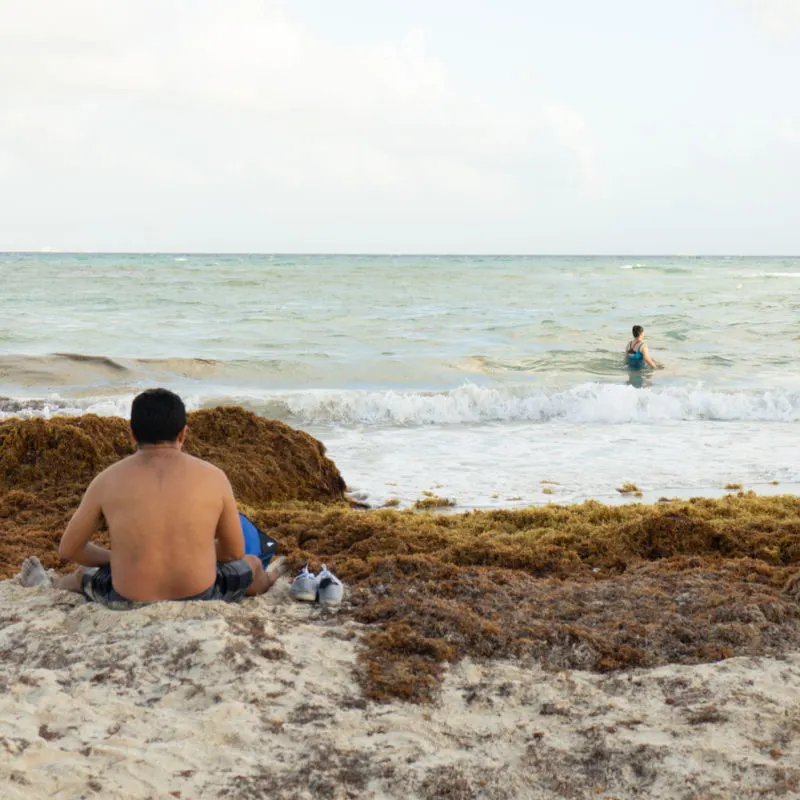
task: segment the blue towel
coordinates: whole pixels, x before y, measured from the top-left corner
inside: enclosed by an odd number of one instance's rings
[[[245,542],[245,554],[254,555],[259,556],[265,568],[277,551],[277,542],[261,531],[244,515],[240,513],[239,515]]]

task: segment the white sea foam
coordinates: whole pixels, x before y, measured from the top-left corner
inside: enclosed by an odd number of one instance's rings
[[[759,392],[724,392],[705,389],[700,386],[657,389],[637,389],[631,386],[589,383],[563,391],[527,390],[484,387],[468,384],[452,391],[439,393],[347,391],[307,391],[271,397],[262,407],[266,415],[290,418],[302,424],[395,425],[402,426],[560,420],[578,423],[610,424],[699,420],[794,422],[800,420],[800,393],[789,391]]]
[[[759,492],[797,492],[799,477],[793,423],[727,422],[702,421],[614,425],[555,421],[544,425],[526,422],[480,425],[357,428],[308,426],[311,433],[324,441],[328,452],[350,485],[375,506],[397,497],[403,505],[410,505],[426,491],[454,500],[458,508],[522,506],[549,502],[564,503],[593,498],[612,503],[622,498],[616,489],[631,480],[644,491],[644,501],[653,502],[662,496],[721,496],[727,483],[734,482]]]
[[[428,489],[456,500],[458,507],[498,507],[550,502],[570,502],[590,497],[611,501],[617,499],[616,487],[633,479],[652,501],[663,494],[720,493],[731,480],[762,492],[772,490],[771,481],[780,480],[778,491],[792,491],[800,481],[794,434],[800,415],[800,392],[716,392],[701,388],[635,389],[631,387],[591,383],[566,391],[525,391],[467,385],[447,393],[339,391],[185,397],[189,409],[225,403],[241,403],[271,418],[281,418],[321,439],[350,486],[374,505],[395,497],[408,506]],[[12,416],[28,417],[88,413],[128,417],[132,396],[72,399],[52,395],[42,400],[0,398],[0,419]],[[544,494],[542,480],[556,481],[554,494]]]
[[[130,414],[131,404],[134,394],[110,397],[80,398],[65,398],[55,394],[41,399],[0,397],[0,420],[15,418],[28,419],[38,417],[49,419],[55,416],[74,416],[84,414],[95,414],[99,416],[116,416],[127,418]],[[195,397],[183,398],[188,410],[194,410],[200,407],[199,399]]]
[[[337,390],[310,390],[293,392],[194,396],[186,397],[187,409],[221,404],[242,404],[268,417],[288,420],[298,425],[397,426],[455,425],[506,422],[539,422],[560,421],[582,424],[665,423],[682,421],[800,422],[800,391],[713,391],[700,386],[638,389],[627,385],[587,383],[574,388],[558,391],[524,388],[496,388],[467,384],[448,392]],[[70,399],[52,395],[44,399],[0,399],[0,418],[87,414],[128,416],[133,395],[101,398]]]

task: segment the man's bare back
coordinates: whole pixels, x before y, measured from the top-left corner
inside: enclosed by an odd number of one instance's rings
[[[106,469],[92,481],[62,537],[59,547],[60,558],[82,565],[71,575],[58,578],[55,587],[81,593],[89,599],[116,608],[128,608],[144,603],[166,600],[199,599],[235,602],[247,595],[263,594],[274,582],[278,573],[267,575],[258,556],[245,555],[244,538],[230,482],[219,468],[182,452],[186,431],[186,411],[181,398],[165,389],[145,390],[133,400],[130,426],[138,447],[137,453]],[[40,582],[44,574],[38,559],[32,558],[23,563],[22,576],[25,586]],[[104,517],[109,527],[111,550],[90,542]]]
[[[200,594],[214,584],[218,557],[215,538],[219,540],[219,560],[228,561],[244,558],[244,544],[234,498],[229,481],[222,471],[169,445],[150,445],[104,471],[92,482],[78,510],[66,529],[59,551],[62,558],[86,564],[81,557],[86,531],[96,531],[102,513],[108,523],[111,543],[110,561],[115,591],[130,600],[149,601],[184,598]]]

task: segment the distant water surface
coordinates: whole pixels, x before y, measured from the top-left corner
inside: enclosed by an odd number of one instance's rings
[[[0,416],[95,412],[127,415],[132,394],[149,385],[166,385],[182,393],[193,407],[235,402],[303,428],[323,440],[351,486],[375,504],[394,496],[409,504],[425,489],[453,497],[460,506],[505,506],[596,497],[613,500],[616,486],[631,479],[651,494],[715,494],[732,481],[764,491],[782,491],[799,481],[797,425],[800,415],[800,371],[794,366],[800,289],[800,258],[603,256],[592,257],[0,254]],[[634,322],[644,325],[653,357],[668,368],[651,375],[630,375],[622,365],[622,351]]]

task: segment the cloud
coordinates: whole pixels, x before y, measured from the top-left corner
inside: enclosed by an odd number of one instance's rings
[[[441,68],[426,54],[423,34],[415,31],[396,42],[354,49],[341,46],[313,37],[274,4],[235,0],[222,7],[214,2],[114,3],[73,0],[69,3],[3,3],[4,17],[12,21],[2,29],[3,88],[7,93],[53,100],[56,92],[69,96],[97,93],[125,94],[142,102],[236,109],[276,113],[365,112],[383,105],[385,100],[423,107],[441,97],[444,82]]]
[[[793,142],[800,142],[800,124],[796,119],[786,118],[779,125],[777,131],[779,138]]]
[[[776,38],[786,38],[800,32],[800,0],[738,0],[738,4],[744,6],[750,13],[754,14],[763,30]]]
[[[557,137],[564,145],[577,156],[580,166],[580,178],[584,187],[594,194],[600,194],[604,188],[604,181],[596,154],[588,124],[582,115],[573,108],[562,105],[552,105],[545,108],[544,114],[547,121]]]
[[[351,45],[312,32],[276,2],[237,0],[221,4],[212,0],[82,0],[39,2],[0,0],[0,124],[0,171],[7,176],[48,174],[56,195],[77,178],[96,193],[125,185],[129,204],[149,190],[152,202],[193,203],[181,193],[226,186],[242,207],[328,209],[332,203],[365,215],[403,213],[417,219],[423,213],[523,213],[552,203],[554,197],[596,193],[602,182],[589,126],[578,110],[534,94],[502,103],[491,97],[475,97],[456,83],[423,29],[404,31],[387,40]]]

